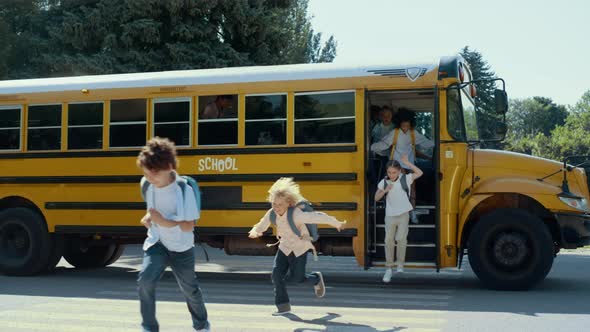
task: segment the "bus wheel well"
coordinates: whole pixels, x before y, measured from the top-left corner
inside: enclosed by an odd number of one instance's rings
[[[24,208],[29,209],[33,211],[39,215],[46,224],[45,218],[42,212],[36,204],[29,200],[25,198],[18,196],[9,196],[4,198],[0,199],[0,211],[10,208]]]
[[[470,233],[481,216],[485,215],[498,208],[509,208],[522,209],[541,219],[547,227],[557,247],[561,247],[561,235],[558,223],[554,216],[544,206],[534,199],[525,195],[514,193],[503,193],[501,194],[496,194],[484,200],[474,208],[467,219],[461,235],[461,248],[466,248]]]

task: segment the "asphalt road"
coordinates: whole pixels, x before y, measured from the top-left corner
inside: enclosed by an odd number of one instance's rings
[[[401,275],[395,275],[391,284],[381,284],[382,271],[378,269],[364,271],[350,257],[321,257],[317,263],[310,259],[309,270],[323,270],[328,288],[326,298],[317,299],[309,287],[295,286],[289,289],[294,313],[286,317],[273,317],[269,314],[274,310],[272,288],[269,275],[273,257],[226,256],[218,249],[207,249],[212,259],[206,263],[200,248],[196,248],[197,258],[196,266],[214,331],[380,331],[587,331],[590,324],[590,250],[570,252],[558,256],[547,279],[529,292],[502,292],[483,289],[469,268],[445,270],[440,273],[429,270],[409,270]],[[73,269],[63,259],[54,273],[36,277],[14,277],[0,276],[0,331],[139,331],[140,316],[135,281],[141,262],[141,250],[139,246],[130,246],[118,263],[104,269],[88,270]],[[158,288],[158,316],[162,331],[191,331],[188,311],[171,273],[166,273]]]

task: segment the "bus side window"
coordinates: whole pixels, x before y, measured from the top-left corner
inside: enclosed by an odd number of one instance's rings
[[[191,98],[162,98],[153,100],[154,120],[153,136],[166,137],[173,141],[178,147],[191,146]]]
[[[0,106],[0,150],[21,150],[21,145],[20,141],[21,133],[22,106]]]
[[[110,147],[116,148],[129,147],[142,147],[145,143],[146,139],[147,99],[127,99],[125,100],[111,100],[110,105],[110,119],[109,142]]]
[[[61,146],[62,104],[53,104],[51,105],[30,105],[28,108],[28,121],[27,148],[29,151],[60,150]]]
[[[198,97],[198,108],[199,112],[198,127],[198,145],[236,145],[238,142],[238,118],[237,114],[238,106],[238,95],[215,95],[213,96],[202,96]]]
[[[308,93],[297,93],[295,96],[295,144],[301,144],[332,143],[355,143],[355,91],[334,91],[332,92]]]
[[[103,119],[103,102],[85,102],[83,103],[70,103],[68,106],[68,149],[102,149]]]
[[[286,127],[287,123],[286,119],[287,99],[287,94],[274,94],[272,95],[258,95],[246,96],[246,107],[245,111],[246,115],[245,125],[246,145],[269,145],[286,144]]]

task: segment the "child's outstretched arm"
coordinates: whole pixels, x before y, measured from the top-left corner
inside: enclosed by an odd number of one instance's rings
[[[409,162],[408,157],[407,155],[403,155],[401,158],[401,160],[404,164],[408,165],[413,172],[412,177],[412,181],[414,181],[423,175],[423,171],[413,164]]]
[[[303,223],[310,224],[327,224],[334,227],[339,231],[343,230],[347,220],[341,222],[334,217],[321,212],[314,211],[312,212],[304,212],[300,210],[297,216]]]
[[[270,219],[269,215],[271,210],[268,210],[267,212],[259,222],[252,227],[248,234],[248,237],[253,239],[262,236],[265,231],[270,227]]]

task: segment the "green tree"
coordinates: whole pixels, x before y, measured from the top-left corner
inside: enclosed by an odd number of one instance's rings
[[[494,80],[496,76],[491,67],[483,57],[484,56],[475,49],[471,49],[466,45],[459,53],[465,59],[468,64],[472,74],[472,79],[476,88],[475,102],[477,109],[476,113],[479,135],[480,138],[485,139],[496,138],[504,127],[503,122],[503,117],[495,113],[495,94],[496,84]],[[485,148],[501,148],[500,142],[484,142],[481,146]]]
[[[530,130],[524,135],[518,137],[514,134],[511,135],[507,148],[513,151],[526,153],[555,160],[561,160],[567,156],[584,155],[590,155],[590,120],[590,90],[585,93],[577,104],[570,109],[570,113],[562,124],[554,126],[543,124],[547,128],[553,127],[547,136],[542,130],[535,131]],[[546,102],[548,98],[537,99],[537,101],[542,100]],[[518,104],[523,104],[522,101],[514,101]],[[529,98],[528,101],[535,101],[534,98]],[[577,163],[577,160],[572,160],[571,163]],[[563,112],[561,105],[559,113]],[[515,111],[514,108],[510,112]]]
[[[564,125],[558,126],[551,132],[551,138],[548,142],[543,151],[539,151],[539,155],[554,159],[561,159],[567,156],[580,155],[590,155],[590,90],[585,93],[577,104],[573,107],[573,111],[568,117]]]
[[[61,0],[27,1],[35,8],[28,17],[28,22],[37,22],[34,30],[29,23],[29,34],[23,39],[29,43],[20,49],[33,56],[19,58],[22,63],[12,76],[58,76],[207,68],[249,65],[264,65],[290,63],[333,61],[336,53],[336,43],[331,35],[322,45],[322,34],[313,31],[307,9],[308,1],[283,0]],[[33,75],[22,74],[29,70]]]
[[[568,116],[568,112],[565,106],[556,104],[549,98],[539,96],[525,99],[516,99],[511,101],[507,118],[510,134],[516,138],[521,138],[527,136],[534,136],[538,133],[548,136],[555,127],[563,125]]]
[[[494,110],[494,91],[496,87],[494,80],[496,76],[491,67],[483,57],[483,55],[474,49],[470,49],[469,46],[465,46],[460,52],[460,54],[467,62],[472,72],[473,80],[485,80],[475,83],[477,94],[475,98],[476,104],[480,108],[486,110]]]

